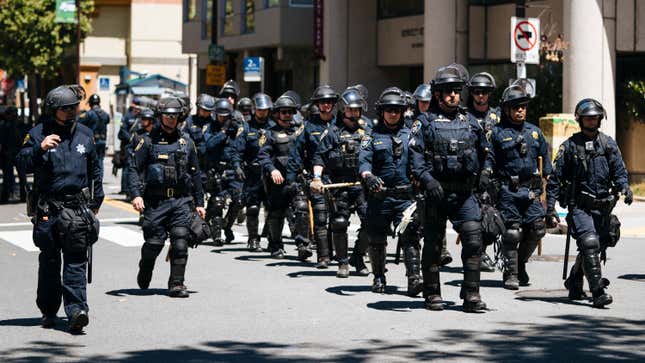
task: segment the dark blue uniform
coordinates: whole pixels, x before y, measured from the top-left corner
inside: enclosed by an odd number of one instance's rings
[[[261,146],[259,142],[262,138],[266,138],[267,130],[274,126],[274,122],[268,118],[262,123],[258,121],[254,115],[247,124],[247,127],[240,141],[242,160],[246,178],[244,184],[243,194],[244,204],[246,205],[247,229],[249,241],[258,239],[258,218],[261,205],[266,202],[266,195],[262,179],[262,170],[258,158],[258,154]]]
[[[142,226],[145,242],[141,249],[140,274],[144,273],[148,276],[143,288],[149,283],[156,258],[163,248],[165,240],[170,237],[171,246],[170,253],[171,270],[169,282],[169,288],[183,285],[188,252],[188,244],[190,221],[195,207],[203,207],[204,202],[201,178],[195,146],[189,136],[175,129],[170,135],[164,131],[161,126],[157,126],[146,136],[141,137],[134,149],[131,161],[128,166],[129,194],[132,198],[143,197],[145,205]]]
[[[260,138],[258,142],[260,147],[257,158],[263,174],[263,181],[266,186],[268,214],[267,218],[269,227],[269,251],[273,253],[283,251],[284,247],[282,240],[282,230],[287,211],[290,206],[298,210],[306,210],[307,206],[305,198],[296,198],[292,200],[296,192],[286,186],[286,181],[279,185],[274,184],[270,175],[274,170],[278,170],[283,176],[287,174],[287,165],[289,161],[291,151],[296,141],[304,133],[304,125],[285,128],[276,123],[268,129],[266,135]],[[308,222],[301,222],[296,225],[298,235],[307,235],[309,228]],[[300,239],[296,243],[303,243]]]
[[[225,230],[227,242],[231,242],[234,237],[231,228],[242,206],[242,191],[243,183],[236,174],[235,170],[241,166],[240,145],[242,141],[241,135],[244,131],[244,124],[237,124],[237,135],[227,135],[228,124],[222,124],[214,119],[207,127],[204,133],[206,152],[206,162],[207,174],[206,191],[210,193],[207,212],[207,220],[210,224],[213,239],[218,244],[221,240],[221,229]],[[231,199],[225,219],[222,217],[227,197]]]
[[[314,114],[309,120],[305,121],[304,132],[298,137],[290,154],[287,169],[286,179],[287,183],[291,183],[296,182],[298,175],[305,171],[312,177],[313,160],[321,137],[330,124],[335,123],[335,116],[329,121],[325,121],[320,118],[319,114]],[[327,236],[328,210],[324,196],[317,194],[309,194],[309,198],[313,212],[314,228],[314,237],[317,248],[317,255],[318,261],[329,261],[330,257],[328,235]],[[307,236],[297,236],[297,238],[304,240],[308,240]]]
[[[128,178],[127,174],[128,170],[127,148],[133,132],[137,129],[138,123],[138,116],[130,109],[122,118],[120,127],[117,136],[120,141],[120,150],[123,150],[125,159],[124,164],[122,168],[121,185],[121,192],[127,193],[128,187]]]
[[[485,163],[485,169],[492,171],[492,175],[500,184],[499,194],[494,198],[497,202],[496,208],[501,214],[507,229],[502,238],[507,264],[504,274],[505,283],[516,284],[514,279],[519,276],[519,283],[523,285],[529,284],[525,265],[546,233],[545,212],[540,199],[543,189],[542,178],[550,174],[552,170],[548,145],[540,129],[536,126],[527,122],[518,125],[513,123],[504,115],[501,122],[493,127],[489,137],[491,145]],[[542,157],[543,173],[540,173],[539,158]]]
[[[358,171],[358,159],[361,145],[363,140],[367,140],[370,129],[365,129],[364,123],[359,121],[359,127],[354,129],[347,127],[342,120],[338,120],[323,133],[315,155],[313,159],[313,164],[323,166],[324,172],[332,183],[356,182],[361,180]],[[352,213],[356,212],[361,222],[361,228],[359,229],[357,246],[354,250],[353,261],[363,257],[367,249],[368,239],[366,227],[367,215],[367,205],[362,186],[333,189],[328,193],[330,213],[330,228],[332,235],[332,241],[336,250],[336,257],[340,265],[349,263],[347,229],[349,225],[349,219]]]
[[[38,279],[37,304],[42,313],[47,316],[55,315],[60,306],[62,297],[66,314],[70,317],[79,310],[88,311],[86,285],[87,251],[69,250],[62,245],[67,241],[62,242],[59,229],[55,227],[59,219],[62,208],[67,207],[67,203],[77,199],[83,188],[94,186],[93,195],[94,199],[87,201],[90,208],[96,210],[100,207],[104,196],[98,158],[94,144],[94,136],[91,129],[77,123],[72,128],[61,126],[51,119],[46,120],[29,131],[18,157],[21,165],[25,171],[34,173],[34,191],[38,201],[34,220],[34,231],[33,236],[35,245],[40,248]],[[40,146],[45,137],[52,134],[58,135],[62,140],[57,147],[46,151],[42,150]],[[61,249],[63,258],[62,284],[61,281]]]
[[[497,125],[500,121],[501,117],[501,110],[497,107],[489,107],[487,111],[483,112],[477,111],[474,107],[470,107],[467,111],[467,115],[472,118],[476,119],[477,121],[484,131],[485,134],[492,132],[493,127]]]
[[[440,296],[439,266],[442,246],[445,236],[446,220],[450,220],[455,230],[460,234],[462,242],[462,259],[464,266],[464,283],[461,296],[465,298],[466,290],[478,296],[480,275],[480,252],[482,247],[481,216],[479,205],[473,194],[476,181],[480,171],[480,163],[487,147],[487,142],[480,126],[474,119],[468,117],[462,109],[458,109],[453,115],[446,114],[437,106],[432,109],[426,126],[422,127],[418,125],[412,130],[414,135],[410,143],[411,170],[415,179],[425,186],[438,182],[443,190],[444,196],[440,201],[429,198],[424,212],[424,244],[422,262],[425,297]]]
[[[81,114],[79,118],[79,122],[90,128],[93,132],[98,157],[100,162],[101,174],[103,174],[103,160],[105,155],[107,134],[107,126],[110,121],[110,116],[97,105],[94,105],[91,109],[86,112]]]
[[[401,121],[396,129],[391,129],[385,126],[384,121],[380,120],[372,131],[370,137],[362,143],[359,158],[359,174],[369,172],[382,180],[384,189],[380,192],[369,193],[367,197],[367,228],[370,246],[370,258],[375,279],[385,280],[385,250],[387,242],[387,236],[392,234],[392,228],[398,226],[402,219],[404,211],[412,205],[414,196],[409,175],[409,144],[411,132]],[[419,247],[418,225],[416,219],[409,224],[404,234],[399,236],[399,243],[405,249]]]
[[[554,162],[554,169],[547,184],[547,208],[553,210],[557,199],[563,208],[571,204],[567,218],[572,237],[576,239],[579,253],[571,272],[569,289],[578,287],[581,292],[583,275],[587,277],[591,291],[596,295],[602,288],[599,254],[617,242],[616,235],[620,226],[610,222],[616,217],[610,214],[617,201],[617,193],[628,189],[628,175],[618,146],[612,138],[602,133],[592,139],[580,132],[570,137],[560,146]],[[571,195],[573,187],[575,195]]]
[[[208,126],[211,122],[215,122],[211,116],[205,118],[195,114],[189,116],[184,122],[182,127],[182,131],[188,134],[195,144],[200,162],[200,166],[204,169],[203,159],[205,161],[206,148],[205,137],[205,133]]]

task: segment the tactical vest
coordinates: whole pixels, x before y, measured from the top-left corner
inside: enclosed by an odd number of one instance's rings
[[[106,112],[99,108],[96,108],[91,110],[93,110],[96,117],[95,122],[93,129],[95,140],[100,141],[105,141],[107,137],[107,124],[109,121],[109,117]]]
[[[438,118],[429,123],[429,127],[434,128],[434,139],[431,145],[425,145],[430,153],[427,157],[432,157],[430,161],[434,167],[433,176],[442,181],[462,181],[466,184],[472,183],[479,169],[475,135],[472,129],[472,125],[468,122],[465,115],[459,114],[456,120],[449,120],[445,118]]]
[[[333,176],[356,178],[358,171],[358,157],[359,155],[361,142],[365,134],[364,129],[358,129],[353,133],[345,129],[340,129],[334,126],[334,131],[338,138],[338,146],[332,150],[330,150],[327,168],[329,173]]]
[[[502,139],[499,146],[504,160],[505,158],[505,165],[499,165],[501,175],[508,178],[514,177],[518,179],[518,182],[522,182],[527,181],[539,175],[538,165],[537,161],[539,150],[538,134],[536,130],[524,129],[516,134],[510,135]],[[513,173],[510,169],[518,169]],[[502,136],[508,135],[508,133],[504,133]]]
[[[286,171],[290,152],[297,138],[305,127],[301,126],[295,130],[287,130],[283,129],[279,130],[271,130],[271,134],[273,142],[274,154],[274,165],[282,172]]]
[[[190,185],[190,177],[188,173],[188,153],[189,153],[187,141],[182,137],[172,144],[160,143],[151,143],[151,162],[146,169],[146,190],[153,193],[157,190],[161,189],[176,188],[178,193],[183,194],[188,193]]]

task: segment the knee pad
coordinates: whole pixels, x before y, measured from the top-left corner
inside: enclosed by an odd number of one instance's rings
[[[171,256],[173,260],[182,259],[186,259],[188,255],[188,244],[186,240],[184,239],[180,239],[173,241],[171,244],[172,248],[171,249]]]
[[[513,246],[513,249],[516,249],[519,243],[523,238],[523,233],[519,226],[514,225],[508,227],[505,232],[502,236],[502,240],[503,244],[509,246]]]
[[[260,209],[258,205],[250,205],[246,207],[246,212],[247,216],[258,216],[259,214]]]
[[[480,250],[482,246],[483,241],[481,230],[481,223],[477,221],[469,221],[464,223],[461,227],[459,232],[461,237],[463,248],[466,251],[470,254],[474,253]]]
[[[546,225],[544,219],[538,219],[528,226],[527,230],[524,237],[528,240],[537,241],[543,238],[546,234]]]
[[[320,226],[326,224],[328,219],[326,206],[323,204],[314,204],[312,208],[313,209],[314,223],[316,225]]]
[[[596,251],[600,248],[600,244],[599,237],[596,233],[590,233],[578,239],[578,247],[579,247],[581,251]]]
[[[156,240],[149,240],[142,245],[141,252],[142,259],[147,260],[154,260],[160,253],[164,246],[164,241]]]
[[[171,241],[184,240],[188,239],[189,237],[189,229],[186,227],[173,227],[170,232],[170,237]]]
[[[342,216],[337,216],[333,218],[332,218],[330,222],[330,226],[332,231],[337,232],[341,232],[346,230],[349,225],[349,221],[346,217]]]

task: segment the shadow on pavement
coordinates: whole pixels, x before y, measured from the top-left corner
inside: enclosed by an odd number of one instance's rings
[[[145,290],[137,288],[133,288],[131,289],[123,289],[113,290],[105,292],[106,295],[117,296],[151,296],[155,295],[168,296],[168,289],[156,288],[150,288]],[[194,291],[188,290],[188,293],[193,294],[198,293],[198,291]]]
[[[271,342],[254,342],[225,340],[205,342],[163,349],[145,349],[121,352],[114,356],[86,354],[87,346],[35,340],[16,348],[0,350],[0,355],[4,361],[21,362],[53,362],[63,359],[71,361],[132,362],[305,362],[356,362],[402,360],[407,361],[452,360],[456,361],[475,360],[515,362],[560,361],[581,361],[588,362],[611,361],[645,361],[645,320],[567,314],[550,316],[541,322],[524,324],[513,322],[491,325],[489,331],[458,329],[434,330],[427,338],[402,340],[358,339],[351,341],[352,347],[311,343],[284,344]],[[369,307],[398,311],[410,309],[422,309],[422,299],[397,302],[375,302]],[[467,346],[458,344],[467,341]],[[461,307],[448,306],[457,310]]]
[[[425,310],[424,299],[422,298],[417,298],[415,299],[406,300],[398,301],[380,301],[366,304],[366,306],[373,309],[380,310],[400,312],[410,312],[414,310]],[[444,310],[457,310],[461,311],[461,306],[457,307],[453,301],[444,301]]]
[[[527,290],[516,292],[516,300],[525,301],[539,301],[557,304],[563,304],[583,306],[591,306],[587,299],[583,300],[570,300],[568,297],[568,290],[564,289],[541,289],[537,290]],[[587,293],[588,296],[591,296],[591,293]]]
[[[645,282],[645,274],[627,274],[617,277],[620,279],[630,280],[642,282]]]
[[[0,326],[26,327],[40,327],[42,319],[39,316],[34,318],[16,318],[12,319],[0,320]],[[67,332],[67,321],[64,319],[58,318],[55,326],[51,329],[59,331]]]
[[[297,278],[305,276],[310,276],[319,277],[328,276],[333,277],[331,276],[336,276],[336,270],[334,269],[320,270],[314,269],[312,270],[298,271],[285,274],[289,277],[293,278]]]
[[[482,279],[480,282],[480,286],[482,287],[491,288],[503,288],[503,282],[500,280],[490,280],[486,279],[486,280]],[[458,287],[462,285],[463,279],[457,279],[459,280],[454,280],[446,282],[445,284],[448,285],[452,286],[456,286]]]
[[[365,285],[345,285],[329,287],[324,290],[327,292],[343,296],[352,296],[358,293],[367,292],[372,294],[372,287],[370,282],[368,282],[372,280],[368,280]],[[397,286],[386,285],[386,295],[403,295],[407,296],[404,291],[400,291]],[[374,294],[374,296],[379,296],[378,294]]]

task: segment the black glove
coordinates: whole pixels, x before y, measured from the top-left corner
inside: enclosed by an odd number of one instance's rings
[[[244,181],[246,178],[245,174],[243,170],[240,166],[237,166],[235,170],[235,173],[238,179]]]
[[[427,192],[429,198],[435,200],[442,200],[444,197],[444,192],[441,186],[441,184],[435,179],[433,179],[430,181],[425,185]]]
[[[549,208],[547,209],[546,218],[546,224],[548,228],[554,228],[558,226],[560,222],[560,219],[558,214],[555,210],[554,208]]]
[[[296,182],[291,182],[286,185],[284,190],[285,190],[286,193],[290,195],[294,195],[297,193],[298,193],[299,188],[299,184]]]
[[[363,178],[363,182],[365,186],[369,191],[374,193],[379,191],[381,188],[383,183],[381,179],[370,173],[366,174]]]
[[[622,193],[624,196],[624,200],[625,204],[630,205],[632,204],[633,200],[633,193],[629,187],[626,187],[622,192]]]
[[[491,177],[491,171],[487,169],[485,169],[480,173],[479,183],[478,187],[480,192],[484,192],[484,191],[488,190],[489,186],[490,186],[491,180],[490,175]]]
[[[235,138],[237,134],[238,130],[238,126],[236,122],[232,121],[231,121],[228,126],[226,130],[226,135],[231,138]]]

